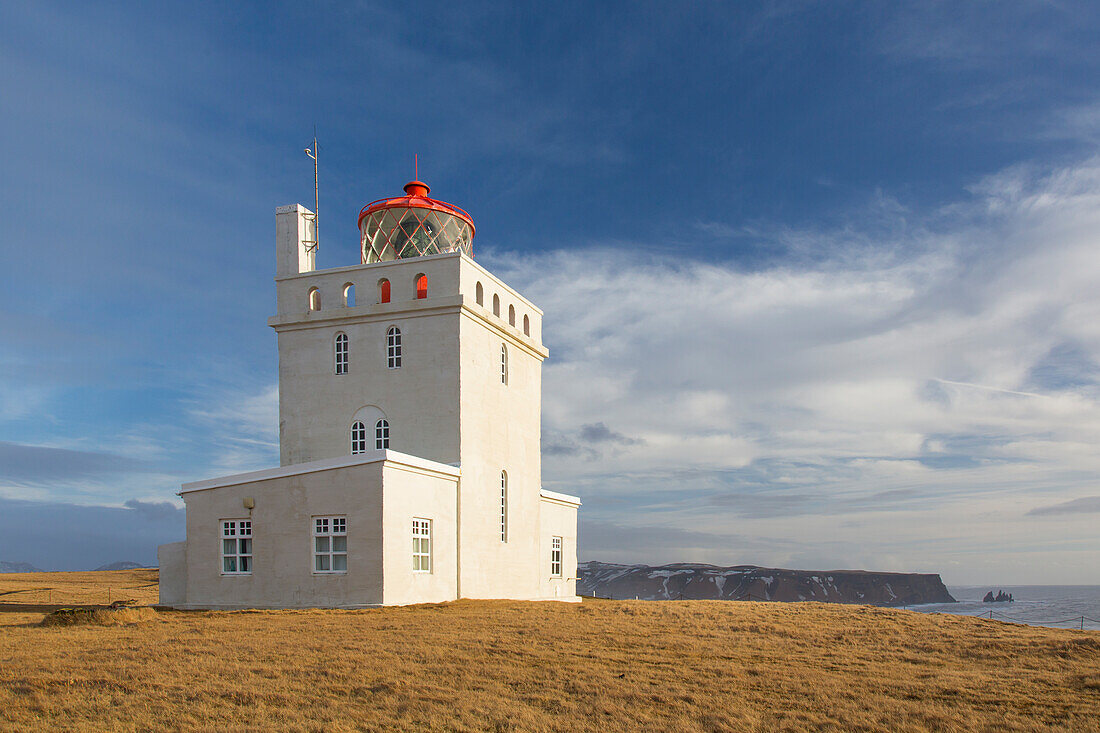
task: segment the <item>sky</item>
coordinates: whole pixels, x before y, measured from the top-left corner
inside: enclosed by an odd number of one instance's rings
[[[543,486],[581,496],[579,558],[630,563],[681,562],[940,573],[948,584],[1100,584],[1100,54],[1100,7],[1088,2],[940,3],[495,3],[7,3],[0,5],[0,192],[6,205],[0,276],[0,559],[51,569],[83,569],[123,559],[155,564],[155,546],[184,536],[180,483],[278,465],[276,336],[265,321],[274,311],[274,208],[313,200],[312,163],[302,150],[320,138],[320,268],[358,263],[357,211],[412,179],[414,154],[433,195],[465,208],[476,222],[475,257],[544,309]]]

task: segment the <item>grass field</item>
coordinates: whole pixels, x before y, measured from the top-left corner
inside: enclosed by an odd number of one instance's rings
[[[1024,627],[993,621],[857,606],[690,601],[678,602],[587,601],[582,604],[462,601],[456,603],[361,611],[185,612],[142,613],[138,622],[116,626],[38,626],[43,616],[10,605],[0,615],[0,727],[6,730],[130,730],[154,728],[189,730],[673,730],[1100,730],[1100,633]],[[58,574],[0,576],[0,594],[15,584],[38,583],[94,595],[95,578],[123,587],[120,573],[82,573],[67,585]],[[148,592],[149,571],[128,571],[130,589]]]
[[[142,605],[155,604],[158,599],[158,574],[156,569],[137,570],[82,572],[50,572],[18,574],[0,574],[0,610],[14,605],[23,607],[70,604],[87,605],[107,605],[114,601],[129,600]]]

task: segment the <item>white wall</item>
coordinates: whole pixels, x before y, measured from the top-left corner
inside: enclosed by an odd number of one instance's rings
[[[191,485],[200,487],[182,493],[187,507],[186,592],[182,600],[176,586],[175,564],[168,587],[171,598],[162,603],[190,608],[321,607],[358,606],[450,600],[457,597],[455,537],[454,533],[458,471],[448,466],[433,466],[428,462],[387,450],[360,457],[261,472]],[[325,515],[347,516],[348,569],[346,575],[313,572],[313,517]],[[221,573],[221,520],[250,518],[253,523],[253,567],[251,575],[229,575]],[[438,545],[433,549],[436,568],[430,577],[412,579],[411,516],[438,519]],[[245,498],[253,499],[254,509],[244,509]],[[383,546],[391,554],[383,564]],[[171,545],[161,550],[171,557]],[[389,591],[383,594],[388,575]]]
[[[538,565],[539,588],[537,597],[564,600],[577,600],[576,595],[577,555],[577,504],[553,498],[553,492],[546,492],[541,501],[540,524],[540,545]],[[562,538],[562,573],[560,578],[551,577],[551,561],[552,539],[555,535]]]
[[[187,567],[186,560],[186,541],[158,546],[158,555],[159,604],[168,606],[185,603],[186,598]]]
[[[383,542],[384,574],[383,602],[388,605],[448,601],[458,598],[457,579],[457,484],[439,480],[438,476],[420,472],[413,468],[387,462],[384,469],[385,498],[383,504]],[[412,572],[412,522],[414,518],[431,520],[432,531],[431,546],[432,567],[429,573]]]

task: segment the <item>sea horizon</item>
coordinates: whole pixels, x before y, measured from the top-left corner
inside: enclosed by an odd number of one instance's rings
[[[993,620],[1054,628],[1100,631],[1100,585],[1092,584],[1070,585],[947,585],[948,592],[956,599],[956,603],[915,604],[901,607],[923,613],[942,613],[989,618]],[[996,594],[1000,591],[1012,594],[1013,601],[986,602],[981,599],[990,591]]]

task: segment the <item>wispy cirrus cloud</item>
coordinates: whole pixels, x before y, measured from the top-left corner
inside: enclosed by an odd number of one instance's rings
[[[899,522],[944,542],[935,552],[945,566],[955,537],[977,536],[997,545],[1013,530],[1022,530],[1035,502],[1079,493],[1100,476],[1100,396],[1096,366],[1100,356],[1100,159],[1089,159],[1076,166],[1043,171],[1031,166],[1012,168],[973,184],[971,198],[922,215],[898,208],[907,223],[875,248],[873,236],[849,225],[840,231],[773,231],[770,236],[823,256],[746,269],[733,264],[637,255],[627,247],[560,250],[535,258],[490,252],[491,265],[543,307],[551,358],[544,371],[545,485],[582,494],[593,520],[709,531],[720,543],[724,527],[736,524],[740,535],[762,538],[782,519],[784,532],[831,543],[837,517],[876,519],[850,532],[849,551],[881,539],[881,527]],[[692,558],[657,556],[642,534],[619,553],[656,561]],[[774,548],[741,560],[763,564],[786,564],[796,551]],[[604,451],[595,425],[611,426],[631,440]],[[882,209],[868,226],[882,232]]]
[[[1048,506],[1038,507],[1029,511],[1028,516],[1042,516],[1087,513],[1100,513],[1100,496],[1091,496],[1071,500]]]

